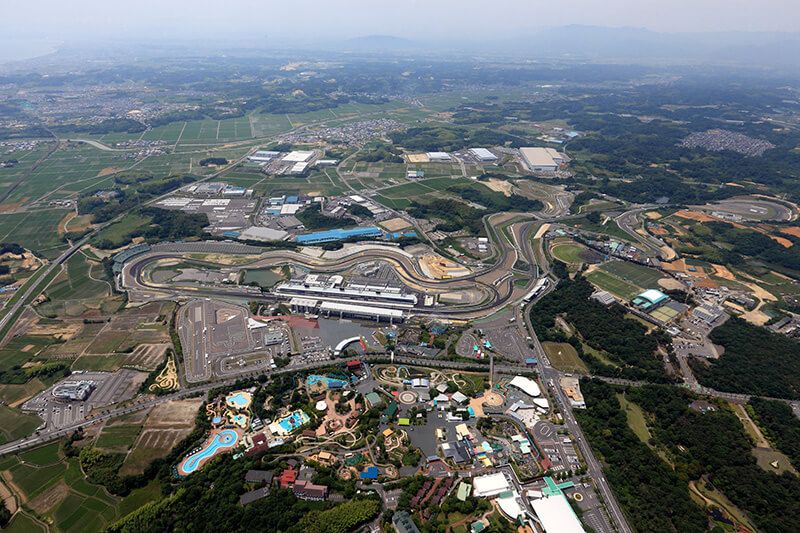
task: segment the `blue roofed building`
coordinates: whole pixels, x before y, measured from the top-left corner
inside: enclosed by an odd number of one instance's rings
[[[349,229],[340,229],[340,228],[300,235],[297,235],[296,240],[300,244],[315,244],[335,241],[340,240],[344,240],[355,237],[381,237],[382,233],[379,228],[372,226],[370,227],[360,227]]]
[[[378,475],[378,468],[373,466],[368,468],[359,474],[361,479],[368,479],[372,480],[377,479]]]
[[[632,301],[634,305],[644,310],[654,308],[665,302],[670,298],[660,291],[653,289],[649,289],[636,296]]]

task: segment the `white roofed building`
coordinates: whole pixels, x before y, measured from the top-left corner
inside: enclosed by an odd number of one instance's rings
[[[477,159],[481,161],[497,161],[498,157],[492,152],[485,148],[469,148],[469,153]]]
[[[509,490],[511,488],[506,476],[501,472],[482,476],[474,478],[473,483],[473,496],[489,498],[494,497],[505,491]]]
[[[515,376],[508,385],[515,387],[531,397],[537,397],[541,395],[541,390],[536,382],[528,378],[521,376]]]
[[[566,498],[563,494],[555,495],[531,500],[531,505],[543,528],[546,533],[584,533],[584,530]]]
[[[313,151],[292,151],[283,157],[282,161],[287,162],[291,162],[295,163],[302,162],[306,162],[313,157],[314,153]]]

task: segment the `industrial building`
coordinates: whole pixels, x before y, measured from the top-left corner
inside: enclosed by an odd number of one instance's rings
[[[272,160],[276,158],[280,155],[280,152],[272,151],[264,151],[260,150],[249,156],[248,155],[248,160],[252,161],[261,162],[267,162]]]
[[[429,161],[433,162],[440,161],[451,161],[451,157],[448,153],[444,152],[427,152],[426,155]]]
[[[407,511],[397,511],[392,517],[392,524],[398,533],[420,533],[420,531]]]
[[[379,237],[383,234],[380,229],[371,225],[370,227],[361,227],[349,229],[335,229],[299,235],[295,238],[297,242],[303,244],[317,244],[336,241],[340,240],[344,240],[355,237]]]
[[[297,162],[289,169],[288,173],[292,175],[301,175],[306,171],[308,167],[308,163],[304,162]]]
[[[530,147],[524,147],[519,149],[523,160],[529,171],[541,173],[554,173],[564,161],[564,157],[558,152],[552,148]]]
[[[262,227],[253,226],[241,232],[234,237],[240,240],[267,241],[281,241],[286,239],[289,235],[287,232],[280,230]]]
[[[487,149],[483,148],[472,148],[468,150],[470,154],[477,159],[484,162],[488,162],[497,161],[498,157],[493,153]]]
[[[81,381],[77,382],[66,382],[58,385],[53,389],[52,394],[57,400],[78,401],[85,401],[90,395],[94,388],[94,384],[86,381]]]
[[[285,162],[297,163],[306,162],[313,157],[314,153],[313,151],[292,151],[283,157],[282,161]]]

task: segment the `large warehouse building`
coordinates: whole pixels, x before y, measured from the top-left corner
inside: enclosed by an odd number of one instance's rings
[[[563,494],[556,494],[532,500],[531,505],[546,533],[584,533],[584,530],[566,498]]]
[[[519,149],[523,160],[529,171],[541,173],[554,173],[564,161],[564,157],[554,149],[550,148],[534,147],[524,147]]]
[[[470,154],[477,159],[484,162],[497,161],[498,157],[492,152],[485,148],[472,148],[468,150]]]

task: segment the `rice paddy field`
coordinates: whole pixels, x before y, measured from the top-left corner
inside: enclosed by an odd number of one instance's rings
[[[20,454],[7,457],[0,465],[3,475],[11,479],[19,497],[24,501],[27,509],[26,514],[16,514],[7,531],[38,531],[38,521],[28,515],[34,515],[41,521],[50,523],[50,530],[70,533],[100,531],[123,516],[160,497],[160,490],[156,482],[135,490],[123,498],[112,496],[102,487],[87,482],[76,458],[64,458],[57,442]]]

